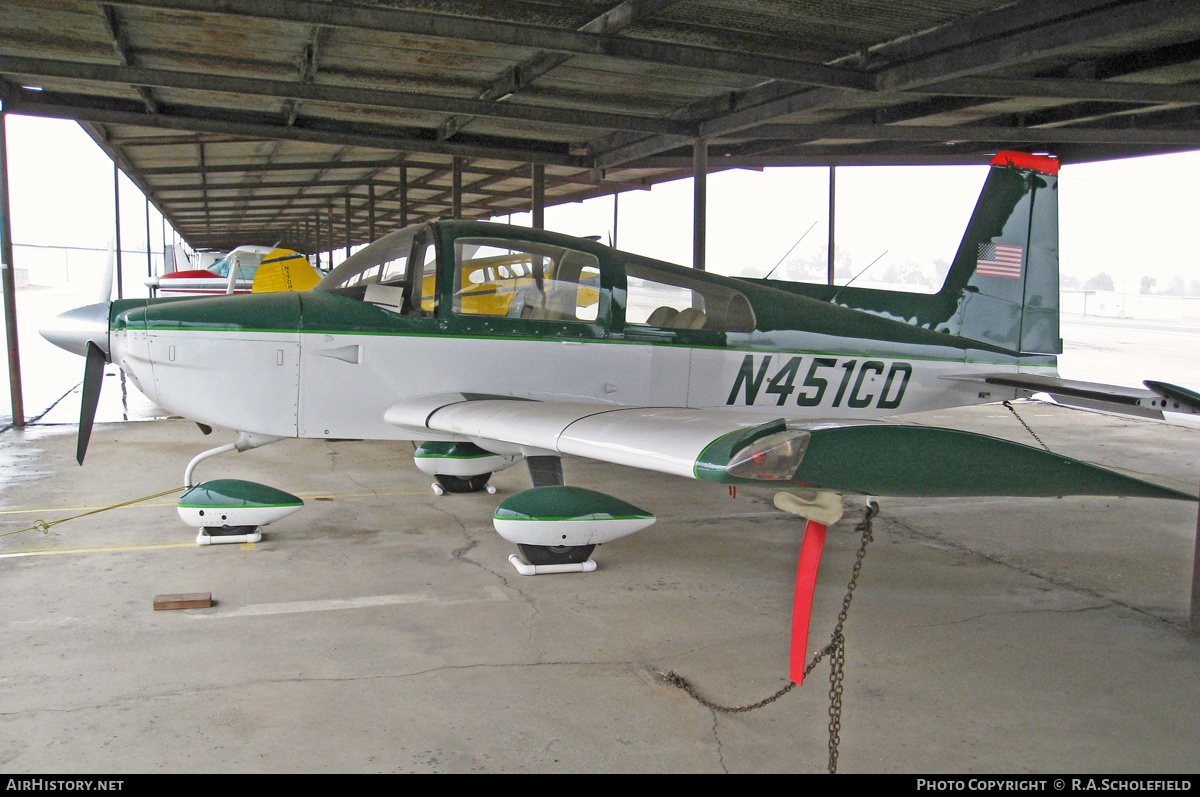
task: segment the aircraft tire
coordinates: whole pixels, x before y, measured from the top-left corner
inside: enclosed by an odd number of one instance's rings
[[[440,474],[435,476],[436,480],[447,492],[456,493],[462,493],[477,492],[485,489],[492,474],[487,473],[469,477],[462,477]]]
[[[518,544],[518,549],[529,564],[534,565],[574,564],[585,562],[590,556],[596,545],[570,546],[545,546],[526,544]]]

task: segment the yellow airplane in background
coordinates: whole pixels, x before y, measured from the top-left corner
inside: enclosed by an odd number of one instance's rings
[[[555,309],[545,307],[545,292],[536,285],[535,274],[539,274],[544,285],[558,281],[558,273],[570,268],[570,264],[558,263],[527,253],[515,253],[486,245],[468,246],[464,248],[460,282],[455,286],[456,298],[466,312],[484,315],[528,318],[533,317],[550,318]],[[560,308],[557,314],[561,319],[578,318],[589,308],[594,308],[599,302],[599,270],[593,265],[585,265],[573,276],[568,293],[574,296],[571,308]],[[431,273],[424,278],[423,309],[433,311],[435,275]],[[527,301],[535,293],[541,303]],[[514,312],[514,302],[518,303]]]
[[[317,284],[322,276],[308,261],[304,255],[289,249],[274,249],[265,256],[255,273],[251,289],[251,293],[261,293],[285,291],[307,291]]]

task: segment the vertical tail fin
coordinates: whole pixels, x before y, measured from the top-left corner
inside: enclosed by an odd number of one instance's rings
[[[1059,331],[1059,304],[1057,158],[1002,151],[993,158],[991,168],[939,297],[948,304],[953,299],[958,308],[941,328],[953,334],[1025,353],[1062,353]]]
[[[255,274],[251,290],[254,293],[288,291],[307,291],[320,281],[320,276],[310,264],[304,256],[292,250],[276,248],[264,257]]]
[[[992,158],[990,170],[944,284],[936,294],[921,294],[879,289],[797,283],[765,279],[752,281],[782,290],[1022,353],[1057,354],[1063,350],[1059,333],[1059,304],[1057,158],[1005,151]]]

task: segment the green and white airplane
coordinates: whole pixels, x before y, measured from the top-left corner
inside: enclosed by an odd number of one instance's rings
[[[562,486],[561,455],[572,455],[727,485],[766,483],[810,491],[878,496],[1050,496],[1094,494],[1197,500],[1193,496],[1046,451],[982,435],[903,422],[904,414],[1048,393],[1063,401],[1140,413],[1200,412],[1200,394],[1154,382],[1143,391],[1059,379],[1057,159],[1007,151],[996,156],[943,288],[930,295],[717,276],[616,250],[592,241],[529,228],[470,221],[438,221],[397,230],[351,256],[310,291],[201,298],[113,301],[66,312],[42,335],[87,359],[78,459],[85,452],[105,361],[117,364],[146,396],[163,408],[199,423],[239,431],[239,451],[290,437],[421,441],[416,462],[450,492],[484,489],[492,472],[526,459],[535,488],[502,504],[495,526],[536,565],[586,562],[594,546],[643,528],[654,518],[608,496]]]

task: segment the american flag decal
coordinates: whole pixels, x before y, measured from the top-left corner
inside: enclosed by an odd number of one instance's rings
[[[988,243],[979,243],[978,248],[978,253],[976,273],[983,276],[988,276],[1019,279],[1022,275],[1023,247],[1017,245]]]

